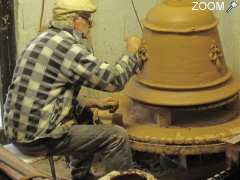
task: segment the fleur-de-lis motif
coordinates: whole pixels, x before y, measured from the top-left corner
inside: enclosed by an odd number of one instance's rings
[[[217,45],[215,41],[213,41],[210,47],[209,57],[211,62],[220,70],[222,69],[222,61],[221,61],[223,54],[221,50]]]

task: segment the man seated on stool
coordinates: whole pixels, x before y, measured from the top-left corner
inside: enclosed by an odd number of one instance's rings
[[[70,155],[72,179],[89,179],[90,174],[89,171],[94,153],[101,153],[107,163],[105,168],[107,173],[113,170],[125,170],[131,167],[132,163],[132,157],[127,134],[123,128],[113,125],[94,125],[90,122],[84,123],[87,119],[91,120],[92,113],[89,108],[95,107],[100,108],[111,107],[115,106],[113,100],[93,100],[87,101],[82,98],[78,101],[77,96],[82,86],[103,91],[113,92],[122,90],[129,79],[133,75],[142,68],[144,62],[144,58],[137,58],[141,40],[133,37],[128,40],[128,54],[122,57],[112,65],[98,59],[93,55],[86,42],[92,23],[90,15],[96,11],[96,5],[90,0],[57,0],[56,5],[53,11],[54,15],[49,29],[36,37],[29,44],[23,51],[17,61],[13,77],[6,100],[4,118],[5,132],[10,141],[24,153],[38,155],[46,154],[59,155]],[[68,121],[74,118],[74,121]]]

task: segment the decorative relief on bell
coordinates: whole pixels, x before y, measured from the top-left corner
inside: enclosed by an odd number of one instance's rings
[[[224,65],[222,61],[223,54],[221,50],[216,43],[216,42],[217,41],[213,40],[211,45],[210,47],[209,56],[210,60],[217,68],[219,72],[223,72],[225,68],[224,69]]]

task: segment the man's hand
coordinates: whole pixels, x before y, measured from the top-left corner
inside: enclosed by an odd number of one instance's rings
[[[148,59],[148,56],[146,48],[147,47],[141,46],[140,49],[139,49],[137,54],[139,59],[141,60],[144,65],[145,61],[146,63]]]
[[[86,105],[86,107],[91,108],[97,108],[101,110],[109,110],[110,113],[114,113],[118,108],[119,107],[119,103],[118,100],[117,100],[112,97],[106,97],[108,98],[98,99],[88,99],[88,101]]]
[[[114,113],[118,108],[119,107],[119,103],[118,100],[117,100],[112,97],[106,97],[108,98],[100,99],[99,100],[97,103],[97,108],[101,110],[109,110],[110,113]]]
[[[145,45],[143,41],[138,37],[134,36],[130,37],[129,37],[127,41],[127,47],[129,52],[132,53],[138,54],[137,55],[138,59],[140,68],[139,69],[141,70],[144,64],[148,59],[148,57]]]
[[[136,36],[131,36],[133,37],[129,37],[127,40],[127,46],[128,52],[133,53],[137,53],[141,46],[142,41],[140,40],[142,39]]]

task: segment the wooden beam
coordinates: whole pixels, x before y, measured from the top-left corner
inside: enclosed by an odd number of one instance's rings
[[[0,0],[0,74],[1,80],[0,84],[1,84],[0,96],[1,100],[1,104],[3,104],[5,100],[8,89],[8,87],[10,84],[12,77],[13,71],[15,66],[16,52],[16,43],[15,34],[14,13],[14,4],[13,0]]]

